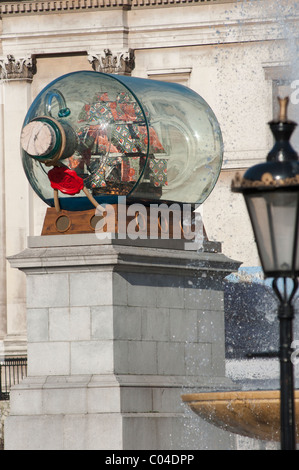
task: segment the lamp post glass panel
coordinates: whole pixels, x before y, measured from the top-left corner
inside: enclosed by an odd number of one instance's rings
[[[273,288],[279,300],[278,316],[280,324],[280,346],[279,355],[280,359],[281,419],[281,450],[296,450],[296,433],[294,403],[294,374],[291,359],[292,349],[294,308],[292,302],[298,286],[299,262],[298,236],[299,208],[299,165],[298,156],[289,141],[296,124],[287,119],[287,112],[288,98],[279,99],[280,107],[279,119],[269,122],[270,127],[275,139],[275,143],[268,155],[266,162],[254,166],[248,169],[242,178],[237,174],[232,183],[232,191],[242,193],[248,210],[257,246],[258,251],[265,277],[273,278]],[[292,289],[288,288],[291,281]]]

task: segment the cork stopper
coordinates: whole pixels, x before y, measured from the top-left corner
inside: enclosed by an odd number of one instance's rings
[[[50,125],[45,122],[37,121],[32,121],[24,127],[21,136],[21,145],[24,151],[25,151],[30,155],[40,157],[48,155],[54,148],[56,144],[56,137],[54,129]]]

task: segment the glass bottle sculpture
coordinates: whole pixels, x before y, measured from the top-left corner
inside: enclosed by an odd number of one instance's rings
[[[59,202],[62,209],[72,211],[91,209],[96,203],[117,203],[117,196],[126,196],[128,203],[138,201],[200,204],[207,198],[216,183],[221,169],[223,146],[220,127],[211,107],[196,93],[188,88],[178,84],[90,71],[79,71],[59,77],[42,90],[32,104],[24,120],[21,138],[23,166],[28,179],[35,192],[51,207],[55,204],[53,191],[59,191]]]

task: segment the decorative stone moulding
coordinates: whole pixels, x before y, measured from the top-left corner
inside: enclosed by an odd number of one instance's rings
[[[152,0],[65,0],[37,1],[15,1],[1,2],[0,7],[0,15],[29,14],[36,14],[60,12],[86,11],[107,8],[120,8],[127,9],[144,7],[149,8],[189,5],[193,4],[198,5],[230,3],[238,0]]]
[[[123,51],[113,52],[109,49],[104,49],[103,53],[95,54],[93,53],[89,54],[88,59],[92,66],[95,71],[106,73],[119,74],[126,75],[130,75],[132,71],[135,67],[135,59],[134,50],[130,49],[127,51]]]
[[[30,56],[17,58],[12,55],[7,55],[6,58],[0,59],[0,79],[5,80],[27,80],[31,81],[33,78],[33,76],[36,72],[36,61],[34,57]]]

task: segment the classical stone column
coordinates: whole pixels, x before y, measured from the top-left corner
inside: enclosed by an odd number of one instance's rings
[[[88,55],[88,59],[92,66],[94,70],[106,73],[118,74],[123,75],[131,75],[132,72],[135,66],[135,59],[134,50],[130,49],[126,51],[119,51],[113,52],[109,49],[104,49],[104,51],[100,53],[93,53],[93,52]]]
[[[12,55],[8,55],[0,60],[0,73],[2,97],[1,114],[2,125],[0,130],[1,150],[2,187],[1,202],[1,263],[5,277],[7,283],[1,283],[1,299],[0,303],[2,306],[0,331],[4,340],[4,351],[6,355],[26,354],[25,344],[26,327],[25,288],[25,279],[22,273],[12,269],[6,263],[5,257],[24,249],[26,245],[26,238],[28,234],[30,195],[30,189],[23,170],[21,161],[19,140],[22,124],[31,101],[31,84],[35,70],[35,61],[33,57],[16,57]],[[7,325],[6,334],[3,330],[3,325]],[[4,314],[4,304],[6,308]]]
[[[94,234],[30,237],[28,249],[10,258],[11,265],[27,274],[28,377],[11,390],[10,415],[5,420],[5,449],[91,450],[102,449],[119,450],[150,449],[229,449],[233,442],[229,434],[198,420],[194,413],[190,414],[181,400],[182,392],[228,388],[232,385],[225,375],[223,279],[240,265],[212,249],[201,252],[184,250],[184,240],[98,239]],[[197,424],[187,427],[193,417]]]
[[[4,350],[3,339],[5,338],[7,329],[6,302],[6,247],[5,224],[5,201],[4,190],[0,190],[0,358],[3,354],[3,348]],[[5,173],[4,150],[4,120],[3,87],[1,83],[0,88],[0,187],[5,188]]]

